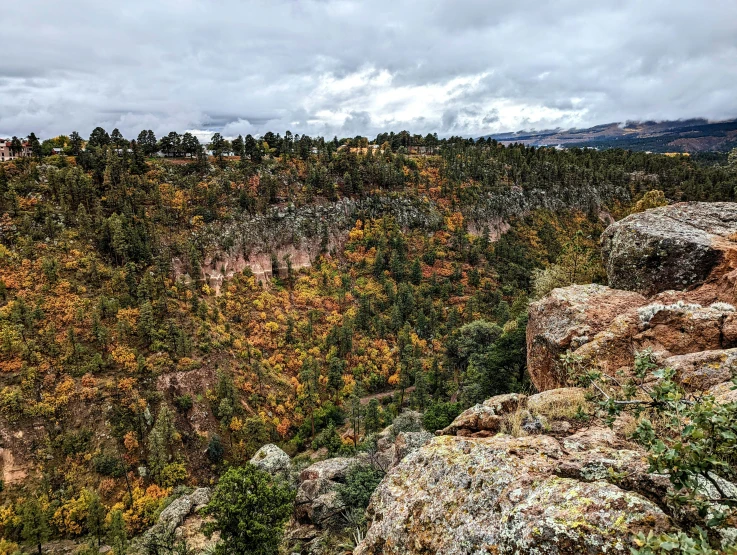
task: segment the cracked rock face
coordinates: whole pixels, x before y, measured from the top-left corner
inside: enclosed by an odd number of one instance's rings
[[[527,332],[527,346],[528,370],[533,383],[539,391],[557,388],[567,385],[566,372],[559,358],[568,350],[574,350],[592,340],[596,335],[609,329],[616,318],[623,314],[630,313],[648,302],[646,298],[637,293],[613,289],[599,285],[577,285],[553,290],[549,295],[530,305]],[[630,319],[619,323],[619,328],[628,328],[636,324],[636,317],[633,313]]]
[[[355,551],[356,555],[407,555],[433,553],[455,555],[496,553],[503,554],[523,553],[530,554],[629,553],[633,533],[650,529],[657,533],[671,529],[671,521],[649,496],[657,500],[658,490],[647,477],[647,466],[641,452],[626,448],[609,429],[594,428],[567,438],[565,446],[550,436],[473,438],[439,436],[406,458],[388,474],[373,495],[368,511],[370,526],[366,537]],[[628,474],[627,487],[609,482],[610,469]],[[642,493],[635,490],[641,485]]]
[[[568,356],[584,368],[597,368],[608,375],[625,374],[632,368],[635,353],[650,348],[663,364],[678,364],[682,383],[691,391],[713,391],[723,397],[724,391],[712,388],[729,380],[737,372],[732,358],[698,354],[734,349],[737,344],[737,203],[682,203],[631,215],[608,227],[602,237],[602,251],[611,288],[598,285],[577,285],[553,290],[549,295],[530,305],[527,333],[528,368],[533,384],[541,391],[572,384],[571,369],[560,357]],[[690,360],[706,359],[711,362],[689,369]]]
[[[737,250],[734,237],[737,232],[737,203],[712,203],[690,202],[663,207],[631,215],[609,226],[602,236],[602,251],[610,287],[639,292],[648,296],[668,290],[680,291],[703,284],[722,263],[734,262]]]

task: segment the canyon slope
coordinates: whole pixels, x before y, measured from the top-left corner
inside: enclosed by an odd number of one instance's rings
[[[615,377],[631,372],[636,350],[650,348],[659,361],[676,369],[678,381],[689,391],[710,393],[723,401],[734,400],[729,381],[737,372],[737,329],[734,306],[737,271],[737,203],[682,203],[630,216],[610,226],[603,235],[603,252],[611,286],[576,285],[556,290],[530,306],[527,336],[530,375],[540,393],[527,397],[518,393],[494,397],[462,413],[453,423],[391,470],[375,492],[368,510],[370,528],[355,555],[444,553],[456,555],[488,553],[513,554],[630,553],[636,532],[673,532],[679,529],[682,517],[667,501],[668,477],[650,473],[643,449],[629,439],[632,429],[626,418],[617,419],[610,429],[599,417],[591,393],[573,386],[576,370],[596,368]]]

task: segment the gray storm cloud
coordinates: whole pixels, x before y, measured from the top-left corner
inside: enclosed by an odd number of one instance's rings
[[[3,4],[0,32],[5,48],[0,60],[0,135],[25,135],[31,131],[45,137],[77,130],[86,136],[97,124],[133,136],[141,129],[220,131],[228,135],[274,131],[330,135],[374,134],[380,131],[407,129],[419,133],[475,135],[523,128],[579,127],[614,121],[700,117],[723,119],[737,116],[737,2],[722,0],[660,0],[601,3],[575,0],[498,2],[474,0],[309,1],[179,0],[110,2],[30,0]]]

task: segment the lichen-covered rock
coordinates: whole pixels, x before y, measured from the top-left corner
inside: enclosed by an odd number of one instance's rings
[[[404,457],[420,448],[433,438],[433,434],[424,430],[420,432],[403,432],[397,435],[394,446],[393,453],[394,457],[391,465],[394,466],[400,462]]]
[[[527,554],[532,555],[569,554],[630,553],[632,534],[657,529],[668,529],[670,525],[668,518],[656,505],[639,495],[625,491],[614,485],[601,481],[589,483],[554,476],[547,479],[532,490],[529,495],[516,504],[510,503],[502,519],[498,550],[500,554]]]
[[[528,330],[528,369],[535,385],[542,390],[557,386],[561,380],[576,381],[573,372],[596,367],[608,375],[630,373],[637,352],[650,349],[662,364],[674,356],[737,348],[737,337],[732,329],[735,310],[732,304],[720,302],[705,306],[692,302],[678,301],[666,304],[655,301],[643,303],[639,306],[622,307],[622,312],[606,323],[605,313],[611,315],[609,307],[601,304],[595,294],[587,300],[589,305],[580,309],[580,314],[590,314],[598,316],[597,325],[604,327],[592,335],[578,336],[576,341],[552,343],[549,338],[556,336],[547,328],[568,321],[570,307],[560,305],[556,299],[572,297],[581,298],[579,285],[557,290],[537,304],[545,308],[542,314],[537,314],[536,304],[532,305]],[[568,369],[560,358],[563,353],[574,363]],[[689,389],[696,390],[700,382],[692,380]],[[716,384],[703,382],[702,391]],[[713,378],[727,373],[718,374],[711,372]],[[566,352],[560,352],[566,344]]]
[[[705,307],[698,304],[680,302],[667,305],[655,303],[637,309],[643,331],[633,338],[639,350],[646,347],[651,347],[656,351],[661,351],[670,355],[677,355],[693,353],[708,350],[721,349],[723,345],[722,328],[725,317],[730,311],[716,305]]]
[[[519,394],[513,393],[493,397],[466,410],[456,417],[450,425],[443,429],[436,432],[437,435],[462,435],[466,436],[477,435],[492,435],[500,431],[504,420],[503,415],[525,406],[526,396]]]
[[[348,472],[353,465],[365,462],[357,458],[334,458],[317,462],[301,472],[295,502],[295,518],[302,524],[313,524],[320,527],[331,526],[333,517],[339,512],[337,490],[338,485],[344,482]],[[386,469],[390,468],[391,464],[387,464]]]
[[[706,391],[722,383],[730,381],[737,373],[737,349],[729,349],[727,350],[711,350],[683,355],[673,356],[664,361],[665,365],[674,369],[678,380],[689,391]]]
[[[646,528],[658,532],[668,530],[671,526],[668,518],[655,503],[633,491],[627,491],[608,481],[608,468],[630,475],[644,474],[647,468],[642,453],[629,449],[611,434],[597,429],[587,436],[578,436],[565,450],[555,438],[543,435],[516,438],[504,435],[487,438],[466,438],[454,436],[438,436],[406,458],[386,476],[373,495],[367,514],[370,524],[365,540],[354,550],[355,555],[408,555],[432,553],[455,555],[490,553],[568,554],[579,553],[629,553],[632,533]]]
[[[157,523],[144,534],[142,538],[142,545],[144,545],[154,538],[164,539],[173,537],[177,528],[180,527],[188,516],[206,505],[209,501],[212,493],[210,488],[197,488],[190,494],[182,496],[176,499],[160,513]]]
[[[336,490],[334,490],[318,496],[311,504],[309,518],[314,524],[323,527],[328,527],[337,523],[341,512],[345,508]]]
[[[547,390],[531,396],[527,398],[527,408],[531,413],[543,415],[549,418],[570,417],[578,412],[579,407],[584,408],[588,403],[586,399],[586,389],[575,387],[569,388],[560,388]]]
[[[516,393],[507,393],[509,394],[496,395],[484,401],[482,405],[487,408],[493,410],[494,414],[499,415],[507,414],[525,406],[527,398],[524,394]]]
[[[581,286],[577,285],[553,290],[548,296],[530,305],[527,332],[527,346],[528,368],[532,382],[539,391],[567,386],[568,377],[560,358],[568,349],[574,350],[588,342],[598,333],[607,330],[618,315],[646,304],[646,298],[636,293],[617,290],[594,284]]]
[[[251,459],[250,463],[267,472],[273,475],[287,475],[291,469],[291,459],[284,451],[277,446],[272,444],[266,444],[259,449]]]
[[[737,231],[737,203],[715,203],[689,202],[654,209],[631,215],[609,226],[602,235],[602,251],[610,286],[651,296],[665,290],[683,290],[704,283],[726,258],[733,258],[737,249],[737,244],[730,240]]]

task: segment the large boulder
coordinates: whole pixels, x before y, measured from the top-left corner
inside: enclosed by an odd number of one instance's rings
[[[575,372],[596,368],[609,375],[630,373],[636,352],[650,349],[664,365],[671,357],[737,348],[737,332],[735,307],[729,303],[719,302],[706,306],[681,300],[667,305],[657,301],[640,303],[636,302],[629,306],[622,305],[619,314],[612,313],[611,304],[601,301],[601,296],[611,300],[614,290],[592,286],[573,286],[554,290],[550,295],[530,307],[530,318],[527,330],[528,356],[528,369],[534,385],[541,391],[560,387],[575,382]],[[561,303],[560,299],[583,299],[584,305]],[[557,325],[568,325],[566,334],[556,330]],[[692,381],[688,388],[695,391],[700,382]],[[699,389],[703,392],[714,384]],[[590,316],[589,325],[583,316]],[[570,361],[562,360],[563,355]]]
[[[493,397],[464,411],[453,420],[446,428],[436,431],[437,435],[486,436],[493,435],[500,431],[504,422],[504,416],[520,408],[524,408],[526,404],[526,395],[511,393]]]
[[[567,386],[568,377],[559,357],[569,350],[574,350],[593,339],[595,335],[608,329],[617,317],[625,313],[630,313],[633,321],[619,322],[620,327],[630,327],[636,318],[632,310],[648,303],[646,299],[637,293],[622,291],[599,285],[592,284],[583,286],[577,285],[553,290],[549,295],[538,301],[530,304],[527,331],[527,346],[528,368],[532,382],[539,391]]]
[[[275,445],[271,444],[266,444],[259,449],[251,459],[250,463],[267,472],[273,475],[277,475],[286,476],[290,471],[292,466],[290,457],[281,449]]]
[[[295,517],[300,524],[311,524],[321,527],[330,526],[342,509],[337,492],[338,485],[344,482],[348,472],[353,465],[360,463],[359,459],[338,457],[317,462],[307,468],[300,473],[295,503]]]
[[[657,487],[657,480],[635,479],[647,475],[647,466],[642,453],[620,442],[611,430],[596,428],[570,438],[566,445],[549,436],[470,438],[454,436],[438,436],[406,458],[386,476],[373,495],[367,513],[370,525],[365,540],[354,550],[355,555],[408,555],[434,553],[457,555],[484,553],[554,553],[559,555],[585,553],[630,553],[633,534],[642,531],[664,532],[671,528],[670,518],[655,503],[663,493]],[[617,475],[627,475],[629,490],[608,481]],[[637,483],[647,484],[642,494],[632,490]]]
[[[298,522],[305,524],[313,524],[321,526],[325,523],[321,520],[325,517],[325,507],[336,498],[336,491],[338,486],[338,482],[323,478],[316,478],[302,481],[298,488],[295,501],[295,516]]]
[[[737,230],[737,203],[715,203],[689,202],[654,209],[631,215],[609,226],[602,235],[602,251],[610,287],[639,292],[647,296],[668,290],[684,290],[702,284],[714,276],[715,270],[724,275],[723,262],[734,270],[737,259],[737,244],[733,241]]]
[[[663,353],[667,356],[688,354],[708,350],[720,349],[731,345],[726,344],[723,329],[726,317],[734,312],[734,306],[723,303],[718,303],[708,306],[680,301],[669,305],[652,303],[638,309],[641,332],[633,338],[638,350],[648,347]]]

